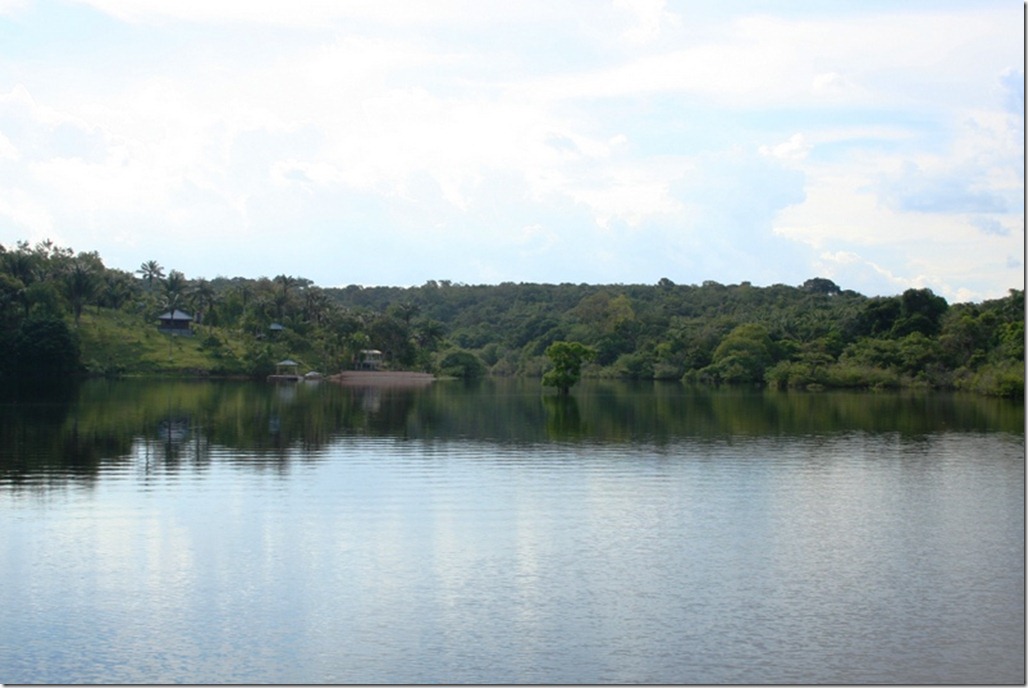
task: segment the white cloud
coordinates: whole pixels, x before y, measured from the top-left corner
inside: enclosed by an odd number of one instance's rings
[[[929,261],[915,263],[911,266],[902,265],[900,273],[893,267],[886,267],[873,260],[851,252],[822,253],[814,264],[818,273],[850,288],[869,294],[897,294],[909,289],[929,288],[953,303],[981,300],[983,296],[978,285],[973,282],[974,269],[961,271],[961,266],[952,266],[942,271],[937,271],[938,265]],[[917,268],[926,268],[928,272],[917,272]],[[953,281],[954,276],[961,281]]]
[[[808,166],[804,201],[780,212],[774,220],[774,233],[810,246],[819,251],[821,268],[831,277],[847,273],[857,286],[840,282],[846,287],[889,293],[885,286],[910,287],[931,286],[949,298],[971,294],[979,299],[992,291],[986,286],[992,279],[998,282],[996,292],[1004,284],[1023,282],[1023,278],[1009,271],[996,256],[1023,244],[1023,235],[994,231],[1003,224],[997,218],[940,209],[935,212],[897,210],[876,193],[874,169],[899,163],[880,158],[865,161],[867,166]],[[990,238],[996,249],[982,243],[982,222],[992,230]],[[874,289],[868,275],[882,277],[881,285]],[[872,261],[859,256],[867,251],[880,257]],[[959,286],[976,283],[970,291]],[[838,266],[849,266],[844,272]]]
[[[981,232],[987,235],[1002,236],[1010,236],[1012,229],[996,218],[980,216],[971,218],[971,224],[978,228]]]
[[[648,44],[659,38],[666,27],[675,28],[680,24],[679,16],[667,10],[667,0],[615,0],[613,4],[616,9],[631,15],[632,21],[628,27],[623,30],[622,37],[627,43],[635,45]]]
[[[637,97],[653,93],[694,93],[731,106],[788,105],[814,104],[829,100],[838,103],[881,106],[883,102],[910,103],[912,98],[950,98],[956,90],[982,92],[978,71],[983,61],[1001,68],[1010,46],[995,44],[995,23],[1020,18],[1017,14],[975,7],[974,11],[926,14],[913,12],[842,19],[790,20],[763,15],[738,18],[715,40],[706,40],[681,49],[645,54],[619,65],[572,74],[560,75],[528,87],[542,90],[551,98],[588,98]],[[946,75],[950,83],[940,89],[939,82],[922,78],[928,69]],[[968,52],[978,59],[968,65]],[[879,46],[878,50],[868,50],[869,45]]]
[[[27,88],[21,83],[16,83],[7,93],[0,93],[0,111],[6,115],[27,119],[46,127],[53,128],[66,123],[78,126],[86,126],[82,120],[66,112],[62,112],[55,108],[37,103]]]
[[[12,15],[24,9],[29,4],[29,0],[0,0],[0,15]]]
[[[224,236],[269,236],[301,221],[293,235],[310,251],[347,243],[346,224],[377,223],[374,236],[407,247],[425,237],[479,236],[476,259],[437,265],[433,277],[459,279],[470,264],[495,271],[490,241],[538,259],[571,237],[612,258],[612,279],[651,281],[647,268],[672,277],[683,261],[768,264],[792,271],[809,250],[833,255],[892,247],[896,259],[866,258],[898,278],[962,279],[947,261],[971,240],[994,242],[999,264],[1022,251],[1023,121],[1016,118],[1017,82],[1009,68],[1022,52],[1001,3],[961,11],[901,10],[873,15],[849,5],[845,17],[824,9],[808,18],[730,13],[661,2],[570,3],[392,2],[229,2],[92,0],[74,9],[97,8],[119,25],[100,57],[73,59],[56,43],[30,59],[0,50],[0,188],[6,188],[0,231],[59,229],[72,217],[127,238],[134,232],[194,238],[209,216]],[[938,271],[901,258],[918,242],[929,243]],[[527,261],[503,266],[506,275],[537,267]],[[627,256],[625,246],[652,251],[653,260]],[[145,51],[150,38],[164,47],[159,59]],[[139,56],[150,57],[148,69],[128,69]],[[810,274],[769,278],[798,284]],[[78,244],[103,251],[90,233]],[[40,16],[66,9],[41,6]],[[784,245],[791,255],[767,256]]]
[[[860,262],[860,256],[852,251],[836,251],[834,252],[824,252],[820,254],[819,258],[828,264],[849,265]]]
[[[0,187],[0,217],[5,217],[17,227],[19,232],[28,232],[28,240],[35,242],[51,236],[54,229],[53,219],[44,204],[21,189]],[[18,238],[27,238],[19,233]]]
[[[644,221],[656,215],[671,215],[683,210],[682,204],[672,197],[669,192],[671,183],[675,180],[661,177],[655,178],[638,170],[625,169],[614,171],[610,178],[600,180],[594,185],[574,185],[564,190],[572,199],[589,207],[597,223],[602,229],[610,230],[612,221],[621,220],[631,227],[637,227]]]
[[[788,161],[796,161],[804,159],[809,152],[812,146],[806,140],[803,134],[797,133],[790,137],[787,141],[773,146],[761,146],[758,151],[763,155],[774,157]]]
[[[539,224],[524,226],[515,239],[515,243],[520,246],[520,254],[528,256],[544,254],[559,243],[559,238],[556,233]]]
[[[201,0],[156,0],[149,2],[137,2],[133,0],[83,0],[88,4],[103,12],[129,22],[179,21],[193,23],[234,23],[238,22],[282,26],[311,27],[348,18],[366,18],[393,23],[406,22],[425,17],[427,13],[452,12],[465,3],[450,3],[444,7],[437,3],[434,9],[423,6],[402,6],[387,0],[368,2],[357,0],[341,3],[330,0],[295,0],[287,5],[273,0],[259,0],[208,2]]]
[[[17,149],[11,141],[0,130],[0,160],[6,159],[16,161],[19,159],[20,155]]]
[[[438,0],[422,3],[413,3],[402,0],[295,0],[285,3],[274,0],[220,0],[216,2],[200,0],[75,0],[118,19],[135,24],[169,24],[250,25],[292,29],[323,31],[327,29],[344,29],[349,26],[374,27],[390,31],[410,27],[456,26],[479,30],[499,24],[532,23],[542,17],[579,17],[582,11],[593,7],[593,3],[568,3],[566,10],[562,5],[534,0],[523,0],[517,3],[494,3],[475,0]]]

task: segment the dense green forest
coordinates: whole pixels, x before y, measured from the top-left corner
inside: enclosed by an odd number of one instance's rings
[[[97,252],[81,253],[46,242],[33,246],[21,241],[14,247],[0,247],[0,376],[67,377],[79,375],[199,374],[264,377],[288,356],[306,369],[330,373],[350,366],[362,348],[382,349],[389,366],[456,376],[543,376],[550,364],[544,351],[556,341],[580,342],[595,353],[582,372],[587,377],[674,380],[706,384],[762,384],[779,388],[885,388],[914,387],[969,390],[987,394],[1020,397],[1024,392],[1024,291],[1011,289],[1006,297],[978,303],[951,304],[928,289],[912,289],[891,297],[868,297],[816,277],[796,286],[705,283],[682,285],[665,278],[653,285],[521,284],[467,285],[435,280],[418,287],[368,287],[322,288],[301,277],[194,279],[149,259],[133,273],[106,267]],[[157,331],[158,316],[177,308],[193,316],[192,336],[173,336]]]

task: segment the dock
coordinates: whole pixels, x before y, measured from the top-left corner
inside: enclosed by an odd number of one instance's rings
[[[330,380],[346,386],[360,386],[364,387],[383,386],[402,386],[415,387],[426,386],[435,380],[435,376],[430,373],[407,371],[359,370],[350,370],[341,372],[328,378]]]

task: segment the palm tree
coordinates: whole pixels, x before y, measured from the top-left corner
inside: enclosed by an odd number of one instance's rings
[[[289,302],[289,289],[297,284],[297,279],[291,276],[283,275],[275,276],[274,281],[282,286],[282,291],[273,298],[276,305],[276,312],[279,319],[283,319],[286,307]]]
[[[196,311],[195,316],[195,321],[199,323],[203,322],[203,315],[214,306],[217,296],[211,284],[205,279],[199,278],[194,283],[191,292],[191,300]]]
[[[167,277],[163,283],[166,299],[169,309],[173,310],[177,308],[185,290],[188,285],[184,274],[176,270],[171,270]]]
[[[329,299],[321,289],[316,286],[307,287],[303,290],[304,306],[304,316],[307,321],[320,325],[328,310],[330,303]]]
[[[273,281],[281,285],[283,295],[287,295],[290,288],[297,284],[297,279],[294,277],[282,274],[275,277]]]
[[[439,321],[432,319],[425,319],[415,326],[415,336],[419,345],[424,348],[432,350],[446,334],[445,326]]]
[[[131,299],[138,288],[130,273],[118,270],[106,270],[103,274],[103,286],[98,297],[98,304],[111,308],[118,309]]]
[[[89,260],[80,256],[72,261],[70,267],[64,278],[65,291],[73,308],[75,323],[78,326],[85,303],[95,295],[100,280],[100,276],[94,264]]]
[[[7,272],[27,286],[36,281],[40,276],[41,271],[38,257],[31,253],[19,243],[19,250],[14,252],[9,252],[4,254],[4,266]]]
[[[140,268],[136,271],[148,284],[148,289],[152,290],[153,282],[156,279],[162,279],[164,275],[163,267],[155,260],[150,260],[141,264]]]
[[[409,327],[412,319],[421,312],[420,306],[410,301],[406,301],[389,306],[388,310],[390,314],[401,319]]]

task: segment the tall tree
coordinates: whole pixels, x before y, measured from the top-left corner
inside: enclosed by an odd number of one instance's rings
[[[167,308],[174,309],[178,307],[186,291],[188,284],[184,274],[176,270],[171,270],[167,277],[163,283],[165,293]]]
[[[72,260],[63,280],[66,295],[72,307],[76,326],[79,324],[82,312],[86,302],[94,297],[98,289],[102,272],[102,262],[99,266],[95,265],[99,259],[91,260],[89,256],[80,256]]]
[[[772,344],[767,331],[762,325],[755,323],[746,323],[736,327],[723,338],[713,353],[713,363],[710,367],[719,381],[734,383],[759,383],[763,381],[766,368],[773,363]]]
[[[298,284],[297,278],[281,274],[274,278],[274,282],[278,284],[281,288],[280,292],[276,293],[274,297],[274,301],[276,309],[276,317],[280,320],[284,318],[287,306],[290,300],[290,289]]]
[[[560,395],[567,395],[571,387],[581,378],[581,368],[584,363],[595,358],[596,354],[595,350],[579,342],[557,341],[549,345],[545,352],[552,364],[552,368],[543,375],[542,382],[544,386],[555,387]]]
[[[204,317],[213,307],[216,301],[217,296],[211,284],[206,279],[200,278],[194,282],[190,291],[190,299],[193,305],[195,312],[195,320],[198,324],[204,322]]]
[[[140,268],[136,271],[148,285],[148,289],[152,289],[154,281],[164,278],[164,268],[155,260],[150,260],[141,264]]]

